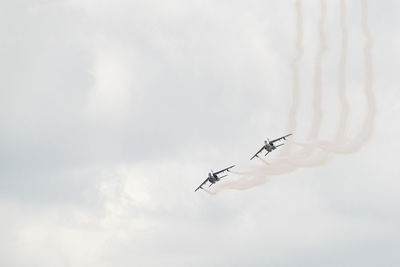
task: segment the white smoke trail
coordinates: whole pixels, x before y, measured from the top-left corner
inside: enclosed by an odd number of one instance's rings
[[[272,165],[269,163],[264,159],[260,157],[256,158],[258,159],[264,164],[270,166],[268,165]]]
[[[296,55],[292,62],[292,77],[293,81],[292,92],[292,102],[288,117],[288,123],[287,128],[288,132],[294,132],[297,126],[296,117],[297,112],[298,112],[300,95],[299,94],[299,62],[302,56],[303,52],[302,44],[303,40],[303,27],[302,4],[302,0],[297,0],[295,4],[296,15],[297,21],[295,46],[296,48]],[[283,173],[295,170],[297,168],[285,161],[280,160],[280,161],[273,165],[273,169],[265,168],[263,170],[257,169],[250,170],[250,173],[240,177],[241,179],[218,185],[213,189],[215,193],[228,189],[235,190],[246,190],[256,186],[264,184],[268,179],[270,171],[279,169]],[[280,156],[290,154],[290,146],[284,146],[281,150]],[[272,165],[260,157],[259,160],[269,167]]]
[[[303,40],[303,27],[302,4],[302,0],[296,0],[295,7],[297,20],[296,21],[296,41],[295,39],[296,54],[292,62],[292,77],[293,81],[292,90],[292,100],[291,107],[289,111],[287,128],[288,132],[294,132],[297,126],[296,115],[298,111],[300,95],[299,94],[299,62],[301,59],[303,52],[302,44]],[[262,170],[258,168],[243,172],[232,171],[232,173],[241,175],[240,179],[217,185],[213,188],[213,193],[218,193],[224,190],[246,190],[263,184],[267,181],[269,176],[267,172],[273,171],[268,169]],[[275,164],[271,164],[261,158],[257,158],[263,163],[265,167],[273,165],[273,169],[281,169],[281,173],[283,173],[296,170],[296,168],[288,164],[283,161],[275,162]],[[290,146],[284,146],[281,150],[281,156],[290,153]],[[207,192],[211,194],[208,190]]]
[[[314,87],[313,106],[313,120],[311,129],[309,139],[316,139],[319,135],[322,118],[322,107],[321,109],[322,103],[322,56],[326,49],[324,29],[324,25],[326,17],[326,4],[325,0],[321,0],[321,16],[319,22],[319,49],[316,56],[315,61]]]
[[[294,171],[298,168],[286,161],[278,160],[280,161],[273,161],[268,169],[263,166],[252,167],[249,173],[240,177],[239,179],[225,183],[216,185],[214,188],[212,193],[218,194],[220,192],[226,190],[239,190],[241,191],[251,189],[251,188],[265,184],[268,181],[269,177],[279,175],[286,174]]]
[[[366,116],[360,131],[356,136],[350,139],[346,136],[347,123],[349,112],[349,105],[346,96],[346,73],[347,51],[347,29],[345,21],[346,14],[345,1],[341,0],[341,22],[342,42],[341,57],[339,67],[339,85],[338,90],[341,107],[341,113],[338,125],[335,139],[331,142],[325,141],[315,141],[310,143],[318,144],[321,149],[332,152],[346,154],[358,152],[365,144],[373,134],[375,116],[376,111],[374,94],[372,88],[373,78],[372,57],[371,53],[372,41],[367,21],[367,5],[366,0],[362,0],[362,17],[361,21],[363,32],[365,39],[364,53],[365,57],[365,65],[364,92],[367,107]]]
[[[331,143],[325,142],[320,145],[320,148],[337,153],[343,153],[345,154],[358,152],[365,144],[369,140],[373,133],[376,111],[376,107],[373,89],[372,87],[373,83],[373,77],[372,56],[371,52],[372,46],[372,39],[368,25],[368,12],[366,0],[362,0],[362,12],[361,21],[363,33],[365,39],[364,52],[365,59],[364,93],[366,99],[367,113],[360,131],[355,137],[350,140],[337,139],[334,146]],[[343,134],[341,134],[342,129],[339,128],[339,138],[342,138]],[[342,124],[343,129],[345,128]]]
[[[206,188],[200,188],[202,189],[207,193],[211,195],[215,195],[218,193],[213,191],[212,191]]]
[[[346,127],[349,114],[349,105],[348,101],[346,97],[346,91],[347,85],[346,87],[347,57],[348,37],[347,30],[346,15],[347,15],[346,11],[346,7],[345,0],[341,0],[340,5],[340,13],[341,37],[342,35],[341,46],[340,59],[339,66],[338,89],[338,93],[339,99],[341,106],[340,116],[338,124],[338,127],[336,135],[336,141],[343,140],[345,136]]]
[[[234,174],[241,175],[251,175],[252,173],[253,172],[248,172],[250,171],[246,172],[234,171],[230,170],[229,172]]]
[[[321,17],[319,23],[320,46],[315,61],[314,93],[313,104],[313,109],[314,115],[308,141],[304,142],[289,141],[288,143],[303,147],[302,151],[295,153],[289,153],[289,149],[284,150],[279,157],[270,163],[266,162],[264,159],[260,159],[265,165],[256,167],[246,172],[242,172],[240,179],[216,186],[213,191],[216,195],[220,191],[229,189],[234,190],[246,190],[264,184],[270,176],[278,175],[288,173],[295,170],[299,167],[312,167],[323,164],[330,158],[331,152],[340,153],[352,153],[356,152],[366,143],[373,133],[375,114],[375,102],[372,87],[372,81],[373,75],[371,49],[372,45],[371,38],[367,22],[367,7],[366,0],[362,0],[362,26],[365,39],[365,45],[364,49],[365,59],[365,87],[364,92],[367,102],[367,114],[361,130],[355,138],[350,140],[346,139],[345,135],[349,111],[349,106],[346,97],[346,73],[347,51],[347,30],[345,21],[346,13],[345,1],[341,0],[341,30],[342,36],[341,55],[339,65],[339,79],[338,92],[341,108],[339,121],[335,139],[330,142],[317,140],[319,134],[322,118],[322,111],[321,107],[322,99],[322,57],[325,47],[325,42],[323,28],[326,12],[326,5],[325,0],[321,0]],[[292,65],[293,81],[293,96],[292,105],[289,114],[288,130],[293,133],[297,126],[296,118],[299,102],[299,73],[298,64],[302,54],[302,11],[301,0],[296,1],[297,29],[296,47],[297,53]]]
[[[288,119],[287,132],[293,133],[297,126],[296,117],[299,107],[299,87],[300,89],[299,80],[299,62],[301,59],[303,53],[303,49],[302,45],[303,41],[303,27],[302,4],[302,0],[297,0],[295,4],[296,16],[297,20],[296,21],[297,25],[296,30],[297,34],[296,35],[295,45],[296,49],[296,55],[292,63],[292,77],[293,81],[292,90],[292,100],[291,107],[289,111]],[[289,153],[291,146],[286,146],[281,149],[281,155]]]
[[[323,55],[326,49],[326,44],[324,28],[326,17],[326,0],[321,0],[320,3],[321,15],[318,22],[318,27],[319,47],[315,56],[314,71],[314,80],[313,99],[312,103],[313,109],[313,115],[310,132],[308,138],[308,139],[313,140],[317,139],[320,132],[321,124],[323,116],[322,107],[322,61]],[[299,151],[291,155],[286,160],[299,167],[311,167],[315,164],[318,165],[323,164],[327,158],[327,152],[319,149],[316,151],[318,147],[317,145],[308,145],[310,146],[305,146]]]

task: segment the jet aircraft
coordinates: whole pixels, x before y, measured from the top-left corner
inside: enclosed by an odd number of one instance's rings
[[[284,140],[286,140],[286,136],[287,137],[293,134],[289,134],[271,141],[268,139],[265,141],[263,147],[250,159],[251,161],[254,157],[258,157],[258,154],[262,152],[264,149],[268,152],[265,155],[265,156],[269,153],[274,150],[278,147],[283,145],[284,144],[275,145],[274,143],[283,139]]]
[[[219,171],[215,172],[211,171],[208,175],[208,176],[204,182],[197,188],[196,187],[195,193],[199,188],[203,189],[203,187],[202,186],[207,183],[208,180],[211,184],[210,183],[209,187],[218,181],[222,178],[228,176],[226,175],[219,177],[218,178],[218,174],[223,173],[223,172],[228,171],[228,173],[231,168],[235,167],[235,165],[233,165],[229,167]]]

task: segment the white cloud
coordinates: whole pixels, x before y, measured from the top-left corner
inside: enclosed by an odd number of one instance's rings
[[[285,126],[292,86],[290,64],[294,55],[295,14],[292,2],[260,1],[95,1],[87,0],[8,4],[8,12],[1,10],[7,26],[7,35],[3,35],[1,69],[5,74],[0,83],[2,129],[0,133],[0,211],[4,216],[0,223],[0,265],[5,266],[243,266],[347,266],[374,266],[378,259],[387,265],[400,263],[398,257],[388,255],[399,243],[398,177],[400,170],[396,163],[399,147],[396,115],[399,79],[394,66],[399,56],[396,52],[398,29],[392,25],[399,6],[395,3],[386,17],[379,18],[373,10],[386,10],[381,3],[369,1],[374,45],[375,92],[378,105],[375,134],[371,142],[357,154],[335,157],[326,165],[312,169],[300,169],[290,174],[272,177],[265,186],[242,192],[227,191],[215,196],[193,191],[210,169],[222,168],[231,163],[243,169],[248,163],[248,159],[264,138],[281,134]],[[301,91],[304,110],[297,114],[299,135],[307,133],[311,99],[319,1],[303,1],[306,37],[304,57],[301,62]],[[349,50],[349,87],[358,89],[348,96],[355,97],[354,130],[363,112],[357,93],[362,86],[362,44],[358,4],[349,4],[348,14],[352,45]],[[337,4],[329,3],[326,31],[329,49],[323,59],[324,91],[336,91],[338,55],[337,27],[338,15]],[[326,93],[325,126],[333,130],[335,93]]]
[[[93,52],[93,61],[90,73],[93,79],[93,85],[88,94],[86,110],[88,117],[96,122],[111,124],[126,122],[135,118],[142,105],[145,88],[140,83],[140,78],[138,74],[138,70],[140,63],[135,55],[134,47],[129,48],[119,40],[114,40],[104,34],[97,36],[93,36],[90,40],[91,49]]]

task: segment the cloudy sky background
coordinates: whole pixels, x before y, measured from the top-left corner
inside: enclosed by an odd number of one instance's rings
[[[398,19],[400,8],[398,1],[368,1],[368,23],[373,39],[373,85],[377,110],[372,138],[358,153],[333,155],[326,164],[269,178],[266,184],[244,191],[226,190],[214,195],[193,191],[204,179],[210,169],[217,170],[236,163],[239,171],[263,165],[260,161],[248,162],[266,138],[285,134],[291,105],[293,84],[291,64],[296,55],[296,13],[294,1],[155,1],[94,0],[14,1],[1,0],[0,5],[1,60],[0,99],[0,266],[398,266],[400,245],[399,178],[400,128],[398,124],[400,23]],[[328,140],[334,135],[339,115],[337,94],[340,47],[340,1],[329,1],[324,29],[327,47],[322,59],[323,81],[323,115],[321,139]],[[320,0],[302,1],[303,23],[303,54],[299,64],[301,105],[296,117],[297,125],[294,139],[305,142],[312,120],[312,99],[315,57],[318,52],[318,23],[320,16]],[[349,136],[357,135],[365,115],[364,80],[364,38],[361,26],[361,1],[346,1],[348,40],[347,88],[351,108]],[[277,160],[278,152],[267,156]],[[226,179],[242,179],[235,174]]]

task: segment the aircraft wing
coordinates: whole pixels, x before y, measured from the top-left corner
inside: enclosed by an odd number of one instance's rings
[[[228,170],[232,168],[236,166],[235,165],[233,165],[229,167],[214,173],[214,174],[219,175],[217,174],[221,173],[225,171],[230,171]]]
[[[198,189],[202,188],[202,187],[208,180],[208,178],[206,178],[206,179],[199,187],[195,189],[195,193]]]
[[[284,136],[283,136],[269,142],[272,143],[273,143],[283,139],[285,140],[286,138],[287,137],[293,134],[289,134]]]
[[[264,148],[264,146],[250,159],[251,160],[256,157],[257,157],[259,153],[261,153]]]

